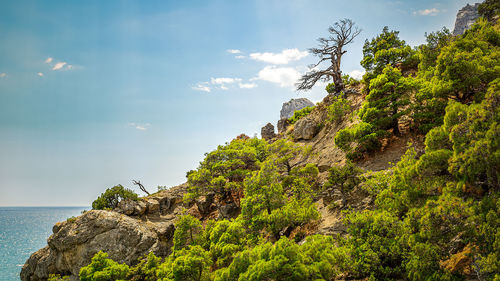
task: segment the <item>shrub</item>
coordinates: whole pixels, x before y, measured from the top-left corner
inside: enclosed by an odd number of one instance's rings
[[[296,122],[300,119],[308,115],[314,108],[314,106],[309,106],[311,107],[306,107],[299,110],[295,111],[293,116],[292,117],[288,119],[290,123],[290,124],[294,124]]]
[[[326,92],[328,92],[330,94],[335,92],[335,83],[329,83],[325,88]]]
[[[118,204],[121,200],[125,199],[138,200],[138,195],[134,191],[125,188],[121,185],[118,185],[108,189],[103,193],[92,203],[92,207],[94,210],[111,209],[116,208]]]
[[[49,281],[69,281],[69,276],[62,276],[58,274],[50,274],[48,280]]]
[[[330,122],[335,123],[340,123],[345,115],[349,112],[351,111],[351,105],[350,101],[341,97],[333,97],[333,101],[331,105],[328,106],[328,118]]]
[[[347,74],[346,74],[342,76],[342,78],[344,85],[356,86],[360,84],[360,81],[352,77]]]
[[[129,267],[125,264],[120,264],[108,258],[108,254],[101,251],[99,251],[92,259],[89,265],[81,268],[79,273],[80,277],[80,281],[109,281],[124,280],[129,272]]]
[[[363,180],[359,177],[363,170],[350,161],[347,161],[345,165],[343,166],[336,165],[329,169],[329,175],[327,183],[323,186],[326,188],[332,187],[336,187],[340,188],[343,192],[351,190]]]

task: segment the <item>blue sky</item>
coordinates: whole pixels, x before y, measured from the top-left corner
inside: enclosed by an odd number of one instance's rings
[[[348,49],[343,61],[343,73],[359,73],[363,40],[376,36],[385,25],[400,32],[400,37],[413,46],[425,42],[424,33],[437,30],[444,26],[452,29],[457,11],[468,2],[460,0],[426,1],[360,1],[294,1],[78,1],[52,0],[48,1],[4,0],[0,5],[0,206],[87,206],[106,188],[119,184],[132,188],[131,179],[138,179],[152,192],[159,185],[173,186],[184,182],[186,171],[196,168],[204,153],[242,133],[254,136],[266,122],[276,123],[282,103],[292,98],[306,97],[314,101],[320,101],[326,95],[321,85],[309,92],[296,92],[291,85],[315,59],[305,51],[315,45],[317,37],[326,36],[328,26],[343,18],[353,19],[363,31]]]

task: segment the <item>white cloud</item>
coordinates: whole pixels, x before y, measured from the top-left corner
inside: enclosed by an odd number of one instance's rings
[[[55,64],[52,68],[52,70],[59,70],[63,69],[63,67],[68,63],[64,62],[59,62]]]
[[[255,60],[269,63],[274,64],[287,64],[290,62],[300,60],[308,55],[308,51],[300,51],[295,48],[293,49],[286,49],[279,53],[272,53],[268,52],[262,53],[251,53],[250,58]]]
[[[354,70],[350,72],[349,75],[351,77],[358,80],[362,79],[362,77],[366,72],[363,70]]]
[[[41,77],[45,76],[44,75],[42,72],[38,72],[37,75]]]
[[[431,8],[429,9],[419,10],[415,12],[413,12],[414,15],[419,14],[417,15],[428,16],[436,16],[441,11],[436,8]]]
[[[7,76],[7,74],[5,73],[0,73],[0,78],[3,78]]]
[[[227,52],[233,54],[239,54],[242,52],[240,50],[236,49],[228,49]]]
[[[287,67],[266,66],[266,67],[259,71],[258,76],[251,80],[262,80],[270,82],[279,84],[280,87],[293,87],[294,85],[301,76],[301,75],[295,68]]]
[[[194,90],[199,91],[210,92],[211,90],[209,86],[207,84],[209,83],[203,82],[205,83],[200,83],[195,86],[190,87]]]
[[[243,59],[246,57],[242,55],[239,55],[234,57],[237,59]]]
[[[52,57],[48,57],[45,61],[45,63],[49,64],[50,63],[54,60],[53,59]]]
[[[221,78],[211,78],[211,84],[218,85],[229,84],[241,82],[242,79],[240,78],[231,78],[223,77]]]
[[[239,83],[239,87],[242,89],[251,89],[257,87],[257,84],[255,83]]]
[[[138,130],[144,131],[148,129],[148,128],[152,126],[151,125],[150,123],[141,123],[143,124],[139,123],[132,122],[128,123],[129,126],[134,128]]]

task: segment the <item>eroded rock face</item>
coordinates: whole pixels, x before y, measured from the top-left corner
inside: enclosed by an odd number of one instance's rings
[[[317,134],[318,130],[318,124],[313,120],[309,118],[300,118],[295,124],[293,134],[294,138],[298,140],[302,139],[305,140],[309,140],[311,139]]]
[[[473,5],[468,4],[464,7],[458,11],[453,32],[453,35],[459,35],[463,34],[466,30],[470,28],[479,17],[478,11],[478,7],[480,3],[475,3],[477,4]]]
[[[274,124],[273,126],[271,123],[267,123],[264,127],[261,128],[261,135],[263,139],[268,140],[269,140],[275,137],[276,136],[274,128]]]
[[[125,263],[131,265],[137,263],[138,259],[151,252],[162,257],[167,256],[170,252],[174,230],[175,218],[181,214],[184,206],[182,202],[182,193],[179,188],[170,190],[137,201],[127,200],[120,202],[119,206],[113,211],[97,210],[88,211],[75,219],[57,223],[53,228],[53,234],[49,237],[47,246],[31,255],[23,267],[21,273],[21,280],[26,281],[46,280],[50,274],[70,275],[70,280],[77,280],[80,268],[89,264],[93,256],[100,250],[107,252],[112,259],[120,263]]]
[[[293,116],[295,111],[298,110],[302,109],[306,107],[314,106],[315,105],[311,101],[306,98],[300,98],[296,99],[292,99],[289,101],[285,103],[283,103],[282,108],[280,112],[280,119],[287,119]]]

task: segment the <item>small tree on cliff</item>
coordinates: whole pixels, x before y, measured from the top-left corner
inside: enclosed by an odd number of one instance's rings
[[[328,30],[331,35],[327,38],[318,38],[319,45],[318,47],[309,49],[310,53],[316,56],[320,59],[317,63],[309,66],[310,71],[302,76],[296,85],[297,90],[309,90],[320,80],[325,82],[332,79],[335,86],[335,92],[341,91],[344,87],[340,68],[342,55],[348,52],[343,48],[347,45],[353,42],[354,38],[359,35],[361,31],[351,19],[344,19],[330,26]],[[330,64],[326,69],[320,70],[316,69],[319,65],[328,60]]]

